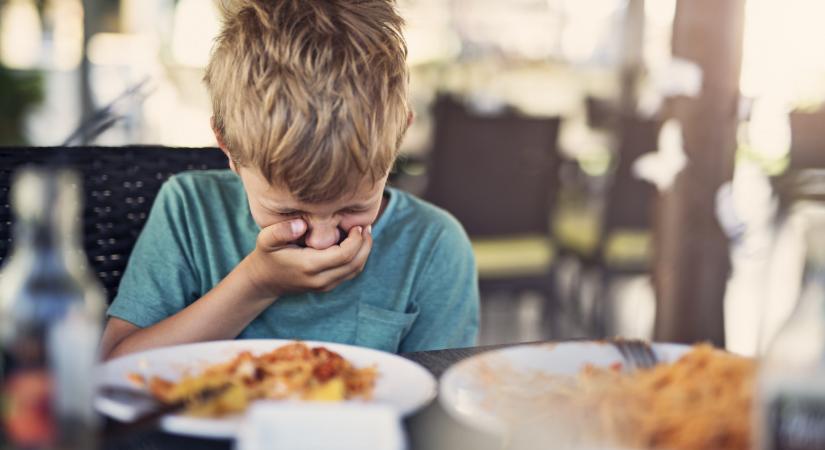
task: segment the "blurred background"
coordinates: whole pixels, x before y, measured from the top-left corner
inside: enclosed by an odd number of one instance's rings
[[[745,354],[758,354],[796,302],[803,251],[799,231],[787,225],[799,208],[814,207],[823,193],[825,125],[825,26],[825,1],[808,0],[398,0],[405,20],[415,121],[406,138],[391,182],[453,212],[471,235],[479,265],[483,303],[481,344],[621,335],[680,341],[708,340]],[[53,146],[66,145],[206,147],[216,145],[209,126],[210,104],[201,78],[219,22],[218,8],[211,0],[0,0],[0,146]]]

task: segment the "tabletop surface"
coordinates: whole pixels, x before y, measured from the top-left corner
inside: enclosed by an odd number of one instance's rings
[[[456,448],[475,448],[479,450],[501,448],[498,439],[471,429],[451,418],[435,399],[429,406],[403,420],[408,437],[410,450],[423,449],[434,450]],[[116,424],[108,424],[107,429],[107,436],[101,447],[106,450],[128,450],[205,449],[232,449],[232,441],[199,439],[174,435],[155,430],[129,433],[127,428],[121,428]],[[484,346],[409,353],[399,355],[423,365],[438,379],[453,363],[486,351],[519,344],[502,344],[504,345]]]

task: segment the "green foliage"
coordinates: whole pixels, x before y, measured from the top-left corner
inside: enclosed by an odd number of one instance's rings
[[[25,115],[29,108],[41,102],[43,98],[43,86],[42,73],[35,71],[21,71],[13,70],[0,66],[0,145],[21,145],[26,143],[23,133],[23,127]]]

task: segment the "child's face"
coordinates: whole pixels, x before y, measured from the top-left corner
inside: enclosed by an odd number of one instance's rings
[[[246,192],[252,217],[258,226],[263,228],[279,222],[296,219],[303,219],[307,225],[307,231],[301,240],[307,247],[322,250],[337,244],[345,237],[350,228],[357,226],[366,227],[374,222],[383,208],[383,193],[387,176],[373,184],[369,179],[364,180],[356,191],[337,200],[323,203],[304,203],[296,199],[287,189],[269,183],[258,170],[240,166],[237,171],[241,178]]]

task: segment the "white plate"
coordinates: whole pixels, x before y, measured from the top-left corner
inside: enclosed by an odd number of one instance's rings
[[[448,413],[458,420],[472,427],[500,435],[507,431],[495,402],[502,391],[512,389],[514,395],[528,391],[537,392],[548,388],[545,376],[565,375],[572,376],[580,372],[584,366],[589,364],[606,367],[622,361],[620,353],[611,344],[595,341],[581,341],[552,344],[530,344],[504,348],[483,353],[459,362],[447,370],[441,378],[439,400]],[[690,347],[678,344],[653,344],[654,351],[660,361],[672,361],[688,351]],[[489,368],[505,375],[491,382]],[[508,386],[506,380],[512,380],[513,385]]]
[[[185,371],[228,360],[241,351],[249,351],[255,354],[267,352],[294,341],[274,340],[246,340],[218,341],[168,347],[129,355],[111,360],[100,366],[99,378],[101,385],[132,387],[126,376],[131,373],[139,373],[150,376],[158,376],[172,380],[176,379]],[[305,341],[310,346],[323,346],[342,355],[357,367],[376,365],[379,373],[371,403],[390,405],[401,415],[407,415],[428,404],[436,396],[436,381],[428,371],[414,362],[393,354],[372,349],[334,343]],[[160,427],[170,433],[209,438],[234,438],[241,423],[241,415],[215,419],[190,417],[183,415],[170,415],[161,419]],[[105,403],[97,402],[98,411],[113,417],[113,411],[106,407]],[[359,403],[363,400],[353,400],[348,403]]]

